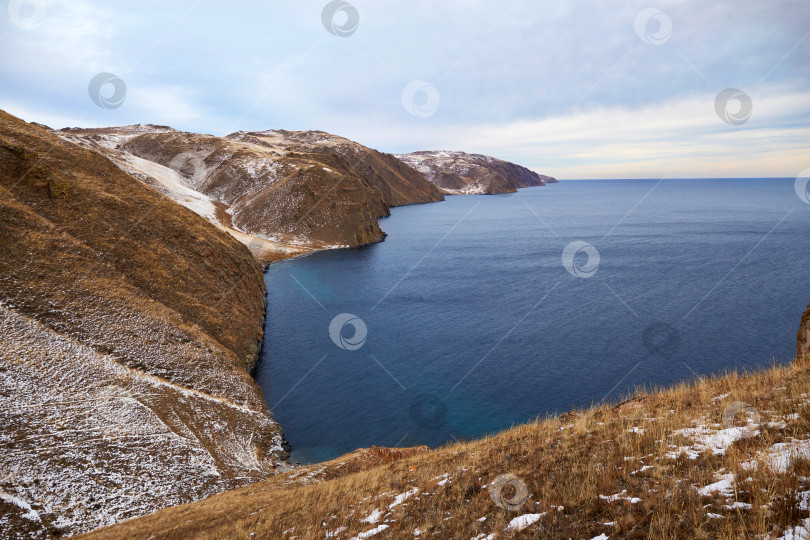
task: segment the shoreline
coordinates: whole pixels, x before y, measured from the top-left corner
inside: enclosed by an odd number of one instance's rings
[[[265,281],[266,292],[265,297],[265,311],[262,336],[258,352],[252,368],[249,372],[250,377],[261,390],[263,399],[274,420],[281,430],[285,450],[289,455],[281,461],[293,468],[309,465],[313,464],[290,463],[289,458],[292,452],[292,446],[286,438],[283,425],[275,418],[275,414],[264,396],[264,388],[258,383],[256,375],[263,356],[266,338],[264,330],[269,320],[267,311],[268,297],[270,293],[270,288]],[[348,249],[356,249],[383,242],[389,235],[385,232],[383,238],[378,241],[354,246],[347,246],[314,248],[309,251],[266,262],[258,261],[262,269],[262,278],[264,281],[271,265],[305,257],[321,252]],[[551,184],[539,186],[525,186],[517,189],[514,193],[494,194],[443,194],[447,196],[467,196],[472,195],[495,196],[505,195],[510,196],[522,189],[547,187]],[[410,206],[444,202],[444,198],[436,201],[432,201],[393,206],[388,208],[398,208]],[[390,218],[390,211],[388,215],[380,216],[375,219],[379,220]]]
[[[398,221],[399,225],[394,224],[390,230],[394,235],[399,235],[400,240],[402,239],[402,235],[413,236],[411,227],[410,229],[407,224],[411,217],[415,219],[421,216],[425,213],[432,215],[443,215],[445,212],[444,207],[440,207],[437,212],[427,209],[414,213],[398,214],[400,220],[405,217],[405,221]],[[320,263],[305,262],[304,266],[315,271],[316,268],[323,268],[319,265],[327,264],[331,261],[338,259],[341,260],[345,259],[352,260],[363,255],[344,254],[333,257],[325,256]],[[268,264],[264,271],[264,278],[267,285],[268,296],[274,290],[270,283],[266,281],[267,279],[267,272],[270,268],[270,264],[309,255],[319,251],[326,251],[326,249],[317,249],[304,253],[298,254],[294,256],[272,262]],[[706,365],[706,372],[700,376],[721,375],[730,369],[734,369],[734,364],[739,362],[735,362],[725,366],[718,366],[719,369],[710,371],[711,365]],[[762,362],[760,366],[756,366],[748,367],[749,364],[742,365],[739,369],[743,369],[746,371],[756,371],[767,368],[768,362]],[[329,439],[322,441],[316,441],[308,440],[304,446],[329,444]],[[544,192],[535,191],[527,194],[535,198],[539,197],[538,201],[542,199],[546,201],[546,197],[543,194]],[[284,357],[280,353],[275,359],[271,355],[265,358],[273,365],[278,365],[279,359]],[[520,205],[520,198],[513,201],[502,201],[498,206],[505,204],[507,209],[516,203]],[[778,354],[781,358],[780,365],[783,365],[792,361],[793,357],[788,358],[786,355]],[[331,249],[356,249],[364,246],[342,246],[340,247],[328,248]],[[465,204],[463,199],[458,199],[456,205],[475,204],[476,201],[467,201]],[[693,377],[687,374],[682,374],[681,378],[678,379],[677,382],[685,381],[690,379]],[[380,444],[378,438],[370,438],[365,444]],[[271,322],[269,311],[265,317],[265,325],[267,325]],[[296,422],[295,417],[290,417],[288,412],[285,415],[291,423]],[[625,397],[625,394],[620,396],[616,396],[610,401],[620,400]],[[283,270],[284,275],[288,272],[293,271],[293,267],[287,268]],[[294,444],[291,444],[291,453],[295,453],[296,448]],[[283,311],[281,315],[277,313],[275,317],[281,317],[282,321],[284,318]],[[632,392],[632,388],[628,388],[626,392]],[[496,205],[496,201],[491,201],[492,205]],[[275,326],[277,329],[279,323],[277,322]],[[318,328],[316,328],[311,331],[316,332]],[[310,461],[306,461],[305,464],[310,464]],[[717,355],[718,362],[721,357]],[[258,372],[254,372],[253,375],[256,376]],[[385,251],[389,251],[390,248],[386,248]],[[261,350],[264,351],[264,343]],[[290,312],[294,314],[296,310]],[[370,256],[368,253],[364,256]],[[791,308],[791,312],[793,312],[793,308]],[[274,415],[277,411],[273,411]],[[372,242],[375,243],[381,243],[379,242]],[[370,245],[370,243],[364,245]],[[349,297],[347,300],[351,300]]]
[[[358,449],[331,460],[296,467],[291,473],[278,475],[195,502],[92,531],[86,538],[117,538],[144,534],[181,534],[192,538],[205,526],[210,538],[219,538],[239,527],[265,537],[280,537],[292,527],[305,537],[320,537],[335,530],[356,535],[369,528],[357,517],[379,515],[395,535],[411,534],[413,530],[433,530],[446,537],[470,537],[484,526],[493,531],[505,530],[513,517],[491,499],[491,482],[508,475],[526,485],[532,495],[515,505],[564,537],[591,537],[602,532],[623,536],[632,531],[653,526],[655,509],[669,523],[721,537],[727,524],[748,528],[749,514],[794,496],[803,489],[766,472],[776,466],[775,475],[790,475],[794,465],[790,457],[795,448],[798,458],[810,450],[810,439],[794,436],[807,433],[806,402],[794,398],[810,395],[807,364],[794,363],[751,371],[732,371],[659,387],[638,389],[626,400],[573,409],[568,413],[517,424],[488,436],[431,449],[423,447]],[[756,415],[726,419],[727,412],[750,406],[743,401],[754,403]],[[792,506],[781,506],[786,526],[796,520]],[[625,523],[614,519],[617,511],[628,511],[635,520]],[[735,490],[720,489],[718,479],[728,478]],[[403,506],[401,492],[419,494]],[[233,508],[226,521],[218,518],[223,508]],[[270,511],[257,522],[257,512]],[[440,503],[445,512],[431,512]],[[571,482],[552,481],[562,475]],[[748,472],[764,465],[762,473]],[[270,496],[277,504],[267,506]]]

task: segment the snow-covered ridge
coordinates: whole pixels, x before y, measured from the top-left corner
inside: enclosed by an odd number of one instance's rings
[[[340,136],[325,132],[316,130],[312,131],[292,131],[277,129],[268,129],[270,130],[252,131],[248,132],[244,131],[240,131],[227,135],[226,138],[236,140],[248,140],[252,137],[256,137],[267,142],[272,142],[280,146],[307,145],[339,145],[343,144],[356,145],[353,141]]]
[[[485,194],[508,193],[523,187],[540,186],[556,182],[553,178],[540,175],[522,166],[489,156],[458,151],[443,151],[420,151],[407,154],[397,154],[396,157],[426,176],[426,178],[449,194]]]
[[[204,160],[211,155],[210,151],[190,149],[182,153],[167,166],[126,151],[122,148],[134,139],[145,134],[173,134],[194,136],[166,126],[138,125],[99,129],[70,128],[57,132],[62,138],[91,150],[102,152],[127,173],[156,189],[164,195],[206,219],[244,244],[262,261],[296,255],[308,251],[310,247],[305,239],[283,237],[269,233],[265,234],[243,230],[233,223],[231,207],[221,201],[221,193],[214,193],[212,197],[200,190],[206,180],[209,166]],[[240,164],[251,178],[261,179],[263,186],[273,182],[281,153],[250,160],[238,157],[232,152],[219,158],[219,165],[228,160]],[[184,176],[179,170],[189,164],[195,168],[189,177]],[[209,167],[214,170],[218,164],[214,162]],[[253,192],[260,191],[259,182]],[[248,190],[243,196],[251,195]]]

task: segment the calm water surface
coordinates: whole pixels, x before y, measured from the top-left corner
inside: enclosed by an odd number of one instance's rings
[[[667,383],[734,368],[754,368],[792,360],[798,323],[810,297],[810,207],[797,196],[791,179],[731,180],[634,180],[565,182],[504,196],[456,196],[439,203],[398,208],[379,224],[389,235],[385,242],[368,247],[324,252],[272,265],[265,276],[269,292],[264,352],[256,376],[293,449],[292,458],[303,463],[329,459],[359,447],[427,444],[432,446],[456,439],[473,438],[542,416],[621,397],[638,385]],[[354,325],[346,323],[333,341],[328,328],[335,317],[344,312],[357,316],[367,328],[366,340],[354,351]],[[577,252],[570,268],[584,277],[595,271],[589,278],[572,275],[562,263],[563,250],[575,240],[594,246]]]

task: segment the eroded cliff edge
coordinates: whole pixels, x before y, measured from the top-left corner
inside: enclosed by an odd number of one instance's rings
[[[286,456],[281,432],[250,373],[261,343],[266,293],[261,268],[245,246],[195,213],[180,206],[124,172],[107,158],[59,138],[53,133],[0,111],[0,364],[0,530],[12,537],[29,538],[80,532],[210,495],[272,474]]]
[[[808,309],[803,315],[797,337],[797,349],[796,362],[810,362],[810,305],[808,305]]]

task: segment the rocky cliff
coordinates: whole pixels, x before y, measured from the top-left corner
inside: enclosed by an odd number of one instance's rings
[[[808,305],[808,309],[804,314],[802,318],[800,328],[797,335],[797,353],[796,358],[797,362],[806,362],[810,361],[810,305]]]
[[[557,183],[556,179],[538,174],[522,166],[485,155],[443,151],[421,151],[407,154],[400,154],[396,156],[410,166],[425,175],[428,180],[449,194],[499,194],[515,192],[519,188],[533,186],[542,186],[548,183]]]
[[[263,326],[265,290],[260,266],[244,246],[191,211],[181,207],[123,171],[106,158],[0,111],[0,412],[0,537],[33,538],[80,532],[206,496],[274,473],[285,455],[281,429],[274,420],[250,374],[260,346]]]
[[[347,139],[319,131],[295,132],[280,130],[235,133],[225,137],[180,132],[164,126],[127,126],[119,128],[61,130],[63,136],[107,155],[126,170],[153,185],[178,202],[194,209],[238,237],[249,244],[264,240],[292,252],[338,246],[357,246],[382,240],[384,236],[377,223],[377,218],[389,215],[389,206],[431,202],[443,199],[443,193],[421,175],[394,157],[365,147]]]

